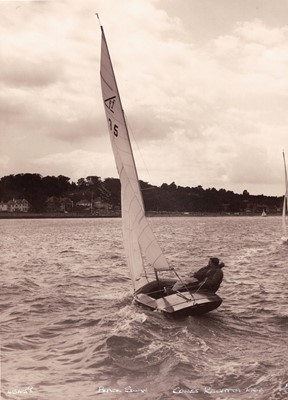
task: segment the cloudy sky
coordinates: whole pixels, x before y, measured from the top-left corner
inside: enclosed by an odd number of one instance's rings
[[[140,179],[155,185],[174,182],[178,185],[223,188],[239,193],[246,189],[251,194],[282,195],[284,191],[283,149],[288,152],[288,0],[60,0],[50,1],[0,1],[0,130],[1,134],[0,165],[0,176],[29,172],[44,175],[66,175],[76,182],[79,178],[96,175],[102,178],[118,177],[109,139],[101,93],[99,72],[101,33],[95,13],[99,13],[110,51],[129,127]]]

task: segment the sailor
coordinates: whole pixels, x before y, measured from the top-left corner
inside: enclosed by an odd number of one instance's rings
[[[225,264],[215,257],[210,257],[209,261],[207,266],[200,269],[196,272],[192,276],[197,279],[202,289],[206,289],[215,293],[218,290],[223,279],[223,273],[222,269],[225,265]]]
[[[215,293],[218,290],[223,279],[223,273],[222,268],[224,267],[224,263],[219,261],[219,259],[215,257],[211,257],[209,260],[208,265],[205,267],[200,268],[197,272],[193,273],[190,277],[183,280],[177,281],[172,288],[173,291],[194,290],[201,289],[205,289]]]

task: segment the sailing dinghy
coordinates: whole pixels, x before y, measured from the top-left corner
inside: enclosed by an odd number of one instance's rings
[[[172,316],[183,316],[204,314],[220,306],[222,299],[214,293],[197,288],[189,291],[187,285],[183,291],[173,291],[172,287],[179,277],[175,269],[170,267],[157,241],[145,215],[145,210],[127,126],[112,65],[103,28],[101,25],[102,38],[101,51],[101,64],[100,68],[101,84],[104,105],[112,147],[121,184],[121,203],[123,236],[125,253],[134,289],[134,300],[139,304],[152,310],[156,310]],[[173,279],[161,279],[159,274],[173,272]]]
[[[285,192],[283,200],[282,219],[282,229],[283,235],[281,239],[283,242],[288,244],[288,238],[286,222],[286,213],[288,209],[288,201],[287,203],[288,195],[288,190],[287,171],[286,165],[285,154],[283,150],[284,171],[285,177]]]

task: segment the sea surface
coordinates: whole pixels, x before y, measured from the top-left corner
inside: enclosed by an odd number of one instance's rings
[[[195,399],[259,400],[288,399],[288,256],[288,246],[281,243],[281,217],[230,217],[221,217],[150,218],[149,221],[169,262],[176,267],[181,277],[206,265],[210,256],[217,256],[226,264],[223,282],[218,292],[224,301],[219,308],[201,317],[191,317],[175,320],[168,318],[157,312],[147,311],[132,303],[132,287],[124,256],[120,219],[48,219],[0,220],[1,238],[1,309],[1,399],[53,400],[120,399],[144,400]]]

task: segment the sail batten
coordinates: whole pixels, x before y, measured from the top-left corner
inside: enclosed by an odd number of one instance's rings
[[[144,205],[137,172],[124,113],[109,52],[103,28],[101,26],[102,36],[100,76],[104,107],[109,130],[112,147],[121,184],[121,196],[122,224],[125,253],[133,284],[135,290],[139,289],[140,285],[147,283],[147,276],[144,265],[143,258],[152,266],[160,268],[168,267],[167,261],[163,254],[145,215]]]

